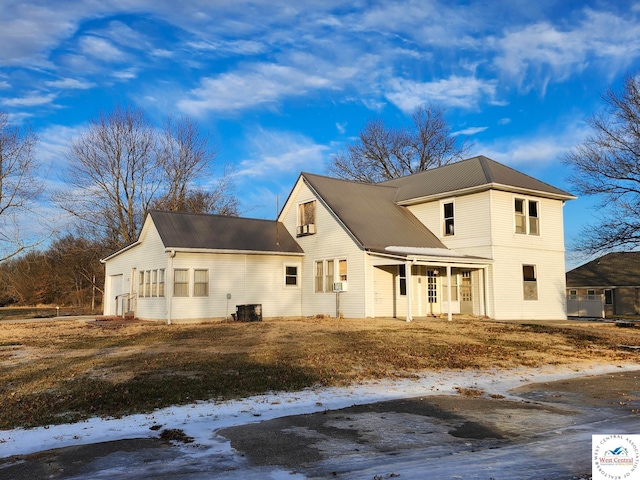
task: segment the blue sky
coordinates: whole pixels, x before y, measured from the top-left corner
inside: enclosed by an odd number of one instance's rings
[[[453,131],[471,136],[472,155],[482,154],[567,190],[569,170],[558,161],[562,154],[582,141],[587,133],[584,119],[601,107],[600,94],[609,86],[619,87],[625,74],[640,67],[640,4],[632,1],[443,1],[417,0],[395,1],[268,0],[248,2],[241,0],[69,0],[0,0],[0,106],[17,122],[28,121],[40,137],[38,155],[48,168],[47,183],[58,188],[67,145],[100,110],[110,110],[116,103],[140,106],[159,125],[168,114],[192,116],[207,131],[218,152],[218,166],[232,165],[246,216],[275,219],[277,194],[282,205],[300,171],[325,173],[325,162],[355,138],[367,120],[380,116],[389,126],[409,124],[414,108],[426,102],[444,107]],[[565,234],[569,245],[581,228],[594,221],[591,199],[581,198],[565,206]]]

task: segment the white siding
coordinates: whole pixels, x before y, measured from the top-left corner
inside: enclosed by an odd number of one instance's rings
[[[336,316],[336,294],[332,292],[314,293],[314,268],[316,260],[339,259],[347,259],[348,273],[348,291],[340,294],[340,311],[343,316],[349,318],[361,318],[367,315],[367,300],[366,295],[368,278],[365,274],[365,256],[363,252],[333,215],[300,179],[283,210],[280,219],[305,252],[302,269],[303,273],[302,298],[302,314],[306,316],[320,314]],[[316,200],[316,234],[296,238],[297,216],[297,204]]]

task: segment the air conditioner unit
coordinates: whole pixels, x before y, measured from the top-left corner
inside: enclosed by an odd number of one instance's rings
[[[298,226],[296,231],[298,236],[308,235],[315,234],[316,232],[315,228],[315,224],[304,224],[306,225],[302,225]]]
[[[333,285],[333,291],[336,292],[343,292],[347,291],[347,283],[346,281],[342,281],[340,282],[334,282]]]

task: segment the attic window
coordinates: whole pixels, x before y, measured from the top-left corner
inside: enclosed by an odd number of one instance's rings
[[[311,235],[316,233],[315,224],[316,204],[315,200],[307,202],[298,205],[298,214],[297,237]]]

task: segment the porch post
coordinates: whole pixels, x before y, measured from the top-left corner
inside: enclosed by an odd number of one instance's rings
[[[405,263],[406,285],[406,296],[407,300],[406,315],[406,321],[411,323],[412,319],[412,289],[413,291],[412,284],[412,262],[408,261]]]
[[[451,266],[447,264],[446,268],[447,278],[447,287],[448,309],[448,321],[452,321],[452,296],[451,273]]]
[[[491,317],[489,307],[489,275],[488,268],[486,266],[482,269],[483,273],[484,307],[484,313],[486,317]]]

